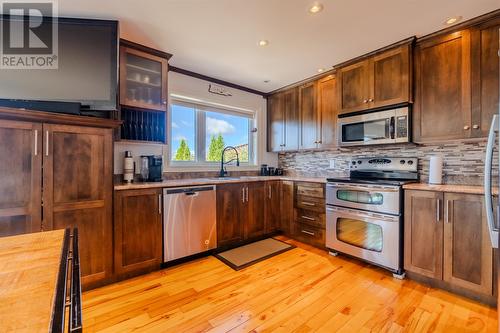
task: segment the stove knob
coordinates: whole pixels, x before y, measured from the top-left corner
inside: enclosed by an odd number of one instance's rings
[[[405,164],[405,160],[400,160],[400,164],[404,165]]]
[[[408,162],[409,165],[412,165],[413,163],[412,159],[411,161],[410,159]]]
[[[356,162],[359,164],[361,164],[363,162],[359,160],[359,161]]]
[[[356,163],[356,161],[352,161],[352,164],[355,165]]]

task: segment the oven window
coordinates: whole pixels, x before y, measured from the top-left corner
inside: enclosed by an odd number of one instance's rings
[[[367,222],[349,218],[338,218],[336,225],[337,238],[338,240],[351,245],[371,251],[382,252],[382,247],[383,239],[382,228],[378,225]]]
[[[383,199],[383,195],[380,193],[373,193],[364,191],[344,190],[337,190],[337,199],[344,201],[352,202],[356,203],[376,205],[382,205],[384,200]]]
[[[342,125],[342,141],[345,142],[370,141],[373,140],[388,139],[390,136],[390,119],[382,119],[378,120],[356,123]]]

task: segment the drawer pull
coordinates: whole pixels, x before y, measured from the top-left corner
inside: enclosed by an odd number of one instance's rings
[[[311,221],[317,221],[315,220],[317,219],[313,218],[306,216],[302,215],[301,218]]]
[[[313,232],[308,231],[304,230],[301,230],[302,233],[307,234],[313,236],[315,236],[315,233]]]
[[[301,203],[304,205],[309,206],[316,206],[316,204],[315,203],[307,202],[302,201]]]

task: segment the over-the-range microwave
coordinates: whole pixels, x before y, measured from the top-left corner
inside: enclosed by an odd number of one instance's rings
[[[376,144],[381,144],[402,143],[410,141],[410,136],[409,107],[401,107],[395,109],[376,111],[364,114],[356,115],[350,115],[340,116],[338,120],[338,142],[340,146],[354,146]]]

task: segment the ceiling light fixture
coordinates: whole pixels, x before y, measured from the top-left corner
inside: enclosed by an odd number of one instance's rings
[[[309,12],[313,14],[315,14],[321,12],[323,9],[323,5],[319,3],[317,3],[313,4],[309,9]]]
[[[451,25],[456,23],[462,20],[462,16],[455,16],[457,17],[452,17],[448,18],[445,22],[445,25]]]
[[[269,81],[271,80],[265,80],[262,82],[267,83],[271,82]]]
[[[259,46],[263,47],[268,45],[269,43],[269,41],[267,40],[260,40],[258,43]]]

